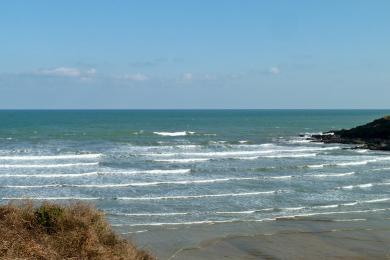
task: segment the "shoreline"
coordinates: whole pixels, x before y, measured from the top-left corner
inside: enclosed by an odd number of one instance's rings
[[[341,258],[344,259],[390,259],[390,249],[385,250],[390,241],[390,230],[356,230],[348,230],[313,232],[307,231],[279,233],[267,235],[243,236],[234,236],[206,241],[197,247],[184,249],[178,252],[168,259],[337,259]],[[382,240],[379,245],[377,241],[379,237]],[[358,237],[364,237],[360,241]],[[379,252],[383,249],[383,253]]]
[[[196,225],[180,227],[161,227],[140,233],[134,233],[124,236],[132,241],[141,248],[149,250],[160,259],[190,260],[205,259],[344,259],[390,259],[390,226],[390,211],[383,212],[346,214],[342,216],[329,216],[299,217],[291,219],[284,219],[271,222],[251,223],[247,222],[224,224],[202,225]]]

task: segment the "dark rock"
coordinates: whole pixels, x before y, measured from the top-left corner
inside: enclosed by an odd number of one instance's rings
[[[384,117],[373,121],[373,122],[347,130],[346,129],[329,131],[322,134],[313,135],[308,139],[315,141],[320,141],[326,143],[336,143],[351,144],[355,144],[359,145],[358,148],[370,149],[375,150],[390,150],[390,116],[386,116]]]

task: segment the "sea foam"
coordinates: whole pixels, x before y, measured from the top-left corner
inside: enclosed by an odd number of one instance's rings
[[[29,155],[21,156],[0,156],[0,160],[22,160],[20,161],[27,160],[53,160],[72,159],[96,159],[102,156],[102,154],[68,154],[66,155],[33,155],[27,156]]]
[[[350,176],[355,174],[355,172],[348,172],[346,173],[332,173],[320,174],[316,174],[306,175],[304,176],[313,177],[321,178],[332,177],[341,177]]]
[[[0,168],[59,168],[66,167],[85,166],[95,166],[99,164],[99,162],[93,162],[89,163],[77,163],[57,164],[29,164],[0,164]]]
[[[192,195],[172,196],[148,197],[119,197],[115,199],[120,200],[136,200],[134,201],[141,200],[141,201],[148,200],[161,200],[182,199],[200,199],[204,198],[225,197],[231,197],[252,196],[261,195],[274,194],[278,192],[276,191],[263,191],[261,192],[252,192],[232,193],[214,194],[196,195]]]
[[[183,136],[195,134],[195,132],[187,131],[180,131],[176,132],[153,132],[154,134],[162,136],[176,137],[177,136]]]
[[[87,172],[89,173],[85,173],[65,174],[0,174],[0,178],[3,177],[22,178],[73,178],[89,176],[97,176],[98,174],[98,172]]]

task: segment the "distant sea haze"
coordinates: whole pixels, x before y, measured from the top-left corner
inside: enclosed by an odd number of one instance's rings
[[[280,218],[295,216],[338,215],[361,212],[368,213],[387,211],[390,207],[390,153],[360,149],[349,149],[351,145],[339,144],[328,144],[309,142],[304,136],[328,130],[353,127],[390,113],[390,111],[370,110],[176,110],[64,111],[0,111],[0,202],[4,204],[12,200],[22,200],[28,198],[34,201],[49,200],[65,203],[72,200],[92,202],[105,212],[113,225],[129,232],[147,232],[157,227],[201,225],[221,223],[273,221]]]

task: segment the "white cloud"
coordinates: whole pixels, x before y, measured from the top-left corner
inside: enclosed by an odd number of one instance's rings
[[[204,75],[203,75],[202,79],[207,81],[208,80],[217,80],[217,76],[215,75],[210,74],[206,74]]]
[[[280,69],[278,67],[274,66],[272,67],[270,67],[268,71],[269,71],[270,74],[277,75],[281,73]]]
[[[131,75],[126,75],[121,78],[123,79],[133,81],[145,81],[149,79],[146,75],[139,73]]]
[[[193,78],[193,74],[191,73],[184,73],[182,76],[183,79],[186,80],[192,80]]]
[[[89,69],[84,73],[90,76],[92,76],[96,75],[97,71],[96,69],[93,68]]]
[[[64,77],[83,78],[88,77],[92,77],[96,75],[97,71],[93,68],[83,71],[77,68],[67,67],[57,67],[59,68],[47,69],[43,69],[36,72],[35,74],[49,76]]]
[[[50,69],[46,69],[38,71],[37,74],[53,76],[57,76],[72,77],[79,77],[81,74],[80,70],[76,69],[76,68],[58,67],[59,68]]]

